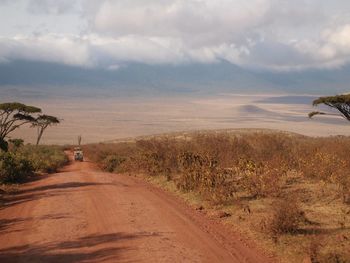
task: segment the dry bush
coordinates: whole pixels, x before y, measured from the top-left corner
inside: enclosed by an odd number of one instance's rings
[[[274,167],[266,163],[261,162],[257,164],[253,161],[247,160],[249,161],[241,160],[239,164],[235,169],[236,172],[239,176],[240,180],[240,184],[244,190],[248,191],[252,198],[271,197],[276,197],[281,194],[283,181],[282,178],[286,173],[286,171]]]
[[[307,251],[311,262],[314,263],[345,263],[350,262],[350,251],[346,252],[347,251],[336,251],[328,252],[330,251],[325,251],[327,246],[327,242],[325,241],[325,237],[313,236],[310,243],[309,250]]]
[[[350,178],[347,173],[350,169],[350,158],[348,158],[348,150],[350,146],[350,139],[343,137],[336,137],[334,138],[325,138],[315,139],[309,138],[309,140],[303,143],[303,151],[299,150],[299,155],[298,170],[307,178],[308,178],[338,185],[339,190],[339,194],[344,203],[350,203]]]
[[[176,181],[178,188],[184,191],[197,191],[205,198],[215,203],[223,203],[233,198],[236,190],[232,172],[227,169],[220,168],[216,159],[208,155],[190,152],[185,152],[179,155],[180,170],[181,172]]]
[[[311,224],[317,224],[320,231],[325,226],[330,226],[345,234],[348,229],[348,210],[346,205],[341,205],[346,209],[342,212],[339,222],[333,219],[322,220],[329,211],[334,212],[331,207],[334,201],[338,206],[341,200],[345,203],[350,203],[350,160],[349,155],[350,137],[314,138],[277,133],[270,134],[262,133],[236,134],[214,133],[212,134],[194,134],[185,138],[158,137],[127,143],[89,145],[84,147],[85,152],[91,160],[100,163],[109,171],[123,171],[132,174],[142,173],[147,176],[163,176],[175,183],[180,190],[187,192],[193,191],[203,199],[219,205],[249,203],[248,209],[252,216],[246,216],[246,224],[256,226],[261,222],[261,228],[276,241],[282,241],[277,246],[294,242],[305,241],[306,236],[302,233],[312,233],[318,238],[321,234]],[[327,231],[327,241],[332,240],[332,244],[310,246],[309,257],[314,263],[335,262],[350,262],[344,247],[334,245],[335,234]],[[304,206],[312,221],[306,219],[298,199],[302,200]],[[304,242],[287,249],[297,247],[305,253]],[[272,207],[268,204],[273,201]]]
[[[178,158],[179,160],[181,172],[179,178],[177,178],[177,187],[182,190],[186,191],[190,191],[198,189],[200,185],[201,179],[203,178],[211,172],[212,168],[210,164],[210,160],[208,160],[200,155],[190,152],[185,152],[180,154]]]
[[[102,161],[101,165],[103,170],[110,172],[115,172],[125,161],[125,159],[124,158],[117,155],[109,155],[103,160]]]
[[[137,141],[136,146],[138,149],[138,153],[134,160],[138,163],[139,169],[145,172],[149,175],[154,176],[159,175],[163,175],[170,179],[171,175],[178,171],[178,166],[177,157],[181,147],[180,143],[173,139],[164,139],[160,140],[154,139],[149,140],[145,140]]]
[[[350,139],[345,137],[323,138],[313,138],[277,133],[270,134],[260,133],[231,135],[224,133],[215,134],[195,134],[185,139],[166,137],[161,137],[128,143],[85,145],[84,150],[91,160],[100,163],[111,161],[112,167],[116,156],[124,161],[117,164],[118,170],[131,173],[143,173],[150,176],[164,176],[169,180],[175,180],[179,188],[185,191],[197,191],[207,198],[224,202],[232,198],[233,193],[237,191],[247,191],[253,198],[276,197],[280,196],[284,188],[285,177],[288,172],[292,171],[303,174],[304,178],[339,185],[339,196],[345,202],[349,202],[350,177],[346,174],[350,169],[350,158],[348,158],[348,149],[350,149]],[[106,167],[111,171],[116,168]]]
[[[82,146],[84,153],[88,156],[91,161],[98,163],[109,155],[116,155],[124,157],[128,157],[134,155],[136,151],[135,143],[122,142],[120,143],[108,143],[110,144],[102,143],[86,145]]]
[[[123,143],[115,143],[105,144],[103,143],[86,145],[82,146],[85,155],[89,157],[90,160],[94,162],[99,164],[102,169],[108,171],[114,171],[118,166],[118,171],[125,167],[128,162],[137,152],[137,150],[134,143],[127,143],[121,142]],[[135,171],[134,165],[130,167],[129,171]],[[114,159],[118,159],[119,160],[116,165]],[[133,164],[135,162],[129,162]]]
[[[339,173],[347,169],[347,164],[346,160],[342,160],[335,154],[330,153],[328,152],[318,151],[313,154],[300,160],[300,164],[299,168],[303,173],[305,177],[316,179],[320,179],[326,181],[334,181]]]
[[[272,208],[272,216],[268,223],[268,230],[272,236],[278,236],[282,234],[294,234],[299,230],[301,222],[305,222],[305,216],[296,197],[294,196],[288,196],[290,197],[285,197],[278,200],[273,203]]]

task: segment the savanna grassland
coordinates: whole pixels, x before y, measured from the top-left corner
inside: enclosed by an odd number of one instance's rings
[[[105,170],[110,172],[144,176],[152,182],[178,194],[198,209],[210,216],[222,218],[223,223],[230,225],[245,236],[255,240],[266,250],[274,254],[284,262],[350,262],[350,160],[349,155],[350,137],[336,137],[316,138],[281,132],[250,130],[248,131],[224,131],[166,135],[149,137],[126,142],[86,145],[84,150],[91,160],[97,162]]]

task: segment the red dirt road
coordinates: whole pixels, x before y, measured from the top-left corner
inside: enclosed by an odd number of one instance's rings
[[[0,208],[0,262],[64,262],[190,262],[270,262],[268,259],[239,240],[239,236],[232,234],[221,224],[192,209],[171,195],[144,182],[140,179],[119,175],[104,173],[95,169],[91,163],[72,163],[59,173],[43,177],[38,180],[27,183],[15,195],[7,196],[5,202]]]

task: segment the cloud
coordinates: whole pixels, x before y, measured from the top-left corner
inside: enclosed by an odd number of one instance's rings
[[[35,36],[31,37],[21,36],[17,36],[13,38],[0,38],[0,61],[23,60],[28,60],[50,62],[61,63],[69,65],[83,66],[87,66],[91,65],[91,62],[88,44],[85,40],[77,37],[70,36],[46,35],[44,36]]]
[[[78,11],[79,9],[79,2],[81,1],[62,0],[56,1],[58,0],[28,0],[27,3],[27,10],[32,13],[37,14],[49,14],[58,15],[73,11]]]
[[[317,40],[305,40],[294,44],[297,51],[302,55],[307,58],[307,61],[304,61],[312,64],[310,66],[318,67],[316,66],[319,65],[325,67],[338,67],[346,64],[350,62],[350,24],[346,24],[333,28],[328,28],[324,30],[321,34],[321,38]]]
[[[69,14],[83,19],[88,26],[78,34],[58,33],[48,33],[36,35],[25,35],[0,38],[0,61],[7,61],[15,59],[22,59],[57,62],[71,65],[103,67],[109,69],[127,62],[138,62],[150,64],[213,63],[223,60],[245,67],[275,70],[300,70],[308,68],[317,68],[338,67],[350,62],[350,17],[346,11],[350,9],[350,1],[342,0],[329,1],[323,0],[300,0],[290,1],[268,0],[175,0],[99,0],[60,1],[48,0],[16,0],[16,4],[21,3],[32,16],[61,16]],[[6,2],[9,6],[9,1],[1,0],[0,4]]]
[[[268,9],[267,0],[251,0],[249,5],[245,4],[242,0],[236,1],[225,0],[211,1],[185,1],[181,0],[169,1],[150,0],[141,3],[136,1],[105,1],[93,16],[93,27],[96,31],[109,34],[114,36],[127,35],[140,35],[147,36],[179,38],[188,44],[197,45],[209,45],[231,41],[237,37],[241,32],[258,24]]]

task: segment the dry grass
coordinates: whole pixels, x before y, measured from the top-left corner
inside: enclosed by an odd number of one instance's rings
[[[350,175],[350,160],[348,153],[350,146],[350,137],[313,138],[284,133],[259,132],[239,133],[219,132],[217,133],[201,133],[183,136],[161,136],[123,143],[87,145],[84,149],[89,157],[100,164],[104,168],[110,171],[134,174],[142,174],[161,184],[168,189],[184,196],[190,201],[195,199],[196,204],[200,203],[208,210],[224,210],[234,216],[223,220],[237,228],[243,233],[257,240],[266,248],[273,251],[287,262],[302,262],[306,257],[313,262],[350,262]],[[317,245],[314,240],[318,240]]]

